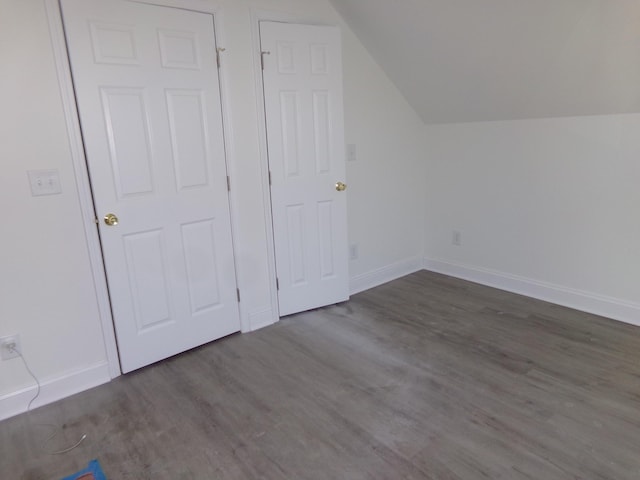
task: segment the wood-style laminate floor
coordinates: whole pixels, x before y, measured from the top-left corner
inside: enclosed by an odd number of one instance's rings
[[[85,466],[88,460],[98,457],[109,480],[150,479],[466,479],[550,480],[561,479],[640,479],[640,328],[432,273],[420,272],[360,294],[347,303],[289,317],[273,326],[251,334],[235,335],[120,378],[108,384],[0,423],[0,479],[57,479]],[[76,442],[85,433],[88,439],[68,454],[49,455],[43,450],[61,449]],[[42,424],[63,424],[62,433],[43,446],[52,429]]]

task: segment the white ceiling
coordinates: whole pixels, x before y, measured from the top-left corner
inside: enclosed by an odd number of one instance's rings
[[[330,0],[416,111],[426,123],[442,123],[640,112],[640,0]]]

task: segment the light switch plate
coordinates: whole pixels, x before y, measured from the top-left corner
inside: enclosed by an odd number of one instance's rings
[[[31,170],[27,172],[31,188],[32,196],[53,195],[62,193],[61,187],[59,173],[55,168],[50,170]]]

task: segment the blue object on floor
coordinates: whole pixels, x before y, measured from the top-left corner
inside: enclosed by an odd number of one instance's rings
[[[95,460],[90,461],[87,468],[69,476],[65,477],[60,480],[106,480],[106,477],[101,468],[98,460],[94,459]]]

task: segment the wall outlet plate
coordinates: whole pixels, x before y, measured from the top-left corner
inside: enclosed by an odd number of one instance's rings
[[[20,338],[18,334],[9,336],[0,337],[0,357],[2,360],[6,360],[18,357],[21,355],[17,352],[21,352]],[[13,343],[17,351],[13,351],[10,347]]]
[[[357,159],[357,152],[356,145],[354,144],[347,144],[347,161],[356,161]]]
[[[452,232],[452,244],[456,246],[461,246],[462,244],[462,239],[461,232],[456,230],[455,230],[453,231]]]
[[[349,258],[350,260],[354,260],[358,259],[358,244],[354,243],[349,245]]]

